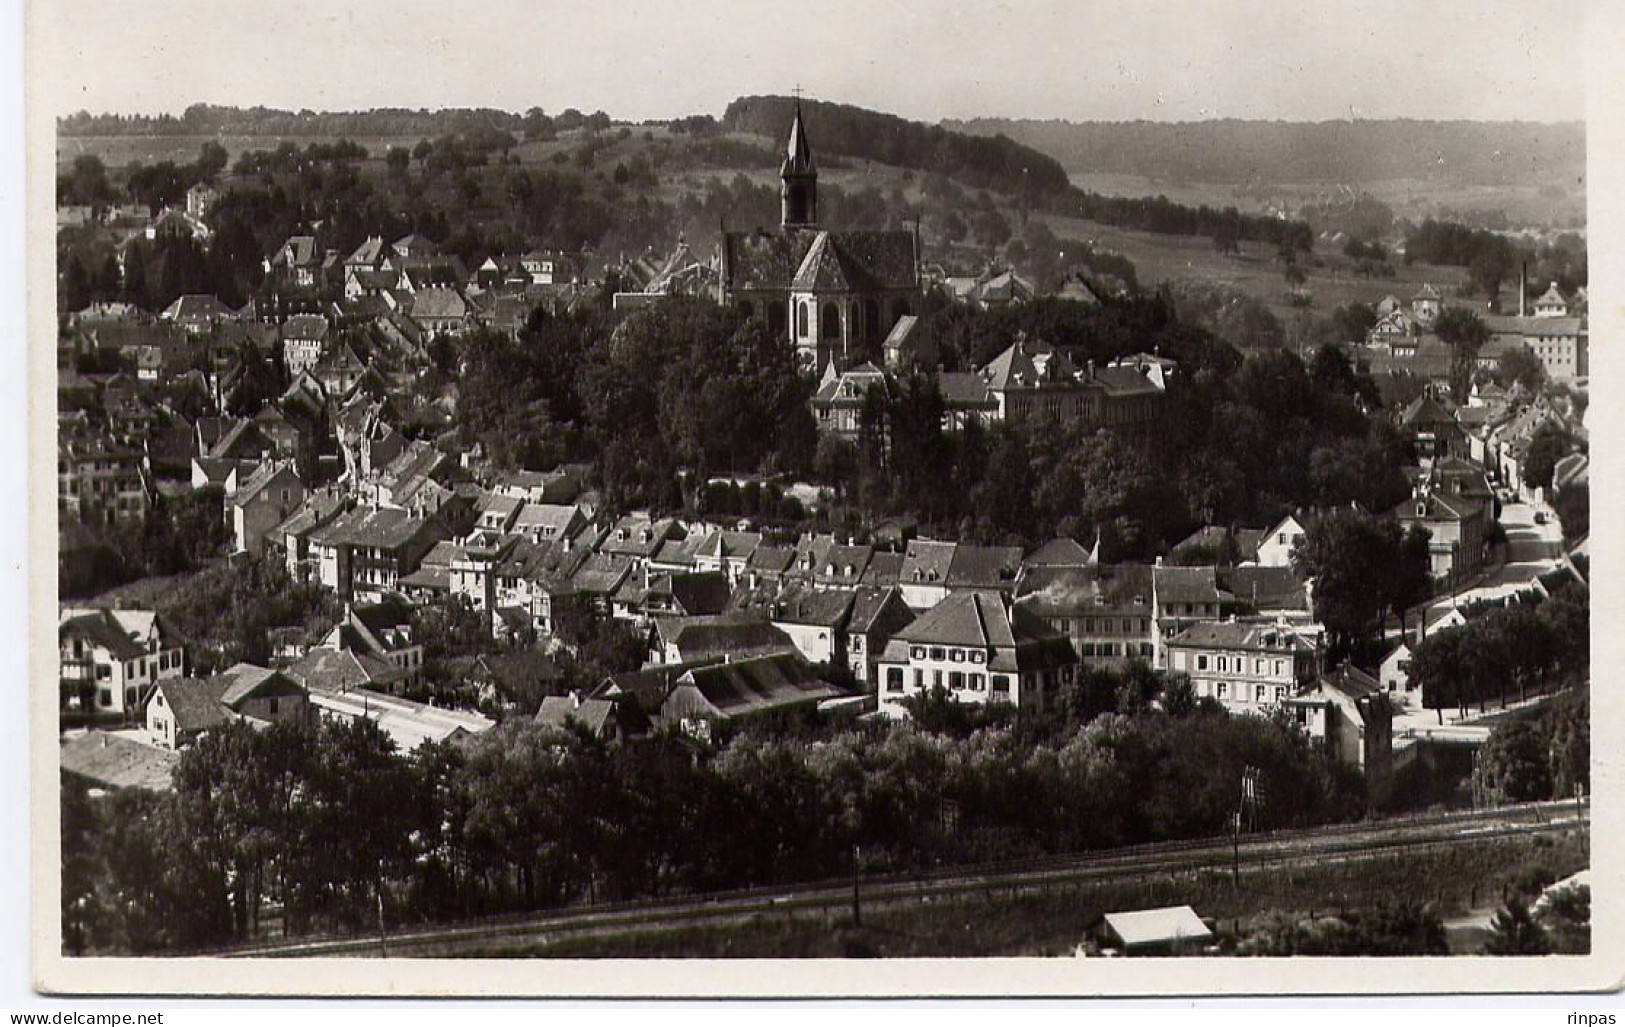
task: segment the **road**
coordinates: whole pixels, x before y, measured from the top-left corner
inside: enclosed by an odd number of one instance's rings
[[[1571,803],[1524,804],[1499,810],[1426,815],[1297,831],[1243,836],[1237,847],[1229,837],[1131,847],[1086,854],[963,867],[922,876],[903,874],[867,877],[861,882],[862,906],[868,910],[980,896],[1038,892],[1085,883],[1124,883],[1203,870],[1227,870],[1235,860],[1244,873],[1274,866],[1350,861],[1478,842],[1490,837],[1551,833],[1582,826],[1584,814]],[[763,889],[649,902],[591,906],[401,931],[380,942],[378,935],[304,939],[241,947],[211,954],[237,957],[390,956],[484,954],[506,950],[532,950],[556,941],[685,927],[738,925],[766,916],[838,916],[851,907],[853,885],[850,877],[788,888]]]

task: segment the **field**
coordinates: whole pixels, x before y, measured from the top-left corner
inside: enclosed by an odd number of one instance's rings
[[[1127,230],[1080,219],[1054,216],[1048,218],[1052,230],[1060,237],[1087,240],[1095,249],[1123,254],[1134,263],[1142,286],[1149,287],[1161,282],[1194,279],[1233,287],[1261,300],[1284,322],[1302,311],[1289,302],[1286,283],[1272,245],[1242,242],[1239,255],[1218,254],[1207,237],[1172,236]],[[1314,299],[1310,310],[1323,316],[1336,306],[1352,302],[1378,303],[1390,293],[1406,301],[1425,283],[1432,283],[1448,296],[1467,279],[1463,268],[1394,263],[1395,278],[1365,278],[1352,273],[1350,261],[1335,248],[1322,246],[1315,254],[1326,266],[1319,268],[1304,266],[1308,279],[1305,286]]]
[[[1239,891],[1222,869],[1114,886],[1075,886],[1039,893],[999,891],[973,900],[863,911],[860,927],[852,924],[849,911],[834,920],[813,914],[759,917],[744,926],[684,929],[555,942],[549,945],[456,954],[475,957],[543,956],[577,958],[689,957],[693,958],[1069,956],[1105,912],[1188,903],[1217,926],[1220,936],[1235,935],[1280,915],[1321,916],[1397,902],[1429,904],[1443,919],[1496,904],[1502,888],[1534,868],[1561,878],[1587,865],[1587,841],[1572,833],[1556,839],[1522,837],[1494,840],[1437,853],[1327,863],[1243,875]],[[1479,932],[1459,939],[1463,952],[1482,945]]]

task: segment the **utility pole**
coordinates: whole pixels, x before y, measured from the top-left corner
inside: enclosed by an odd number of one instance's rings
[[[853,872],[852,889],[852,914],[854,927],[861,927],[860,883],[861,875],[860,865],[861,855],[861,847],[855,842],[852,848]]]

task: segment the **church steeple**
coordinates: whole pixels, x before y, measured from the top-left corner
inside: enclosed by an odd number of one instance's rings
[[[815,227],[817,220],[817,173],[803,120],[798,96],[796,102],[794,119],[790,130],[785,159],[781,167],[781,223],[785,229]]]

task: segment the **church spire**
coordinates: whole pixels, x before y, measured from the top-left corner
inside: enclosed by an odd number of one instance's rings
[[[786,149],[785,159],[781,167],[781,221],[784,228],[814,227],[817,221],[816,168],[802,115],[798,90],[795,106],[795,111]]]

